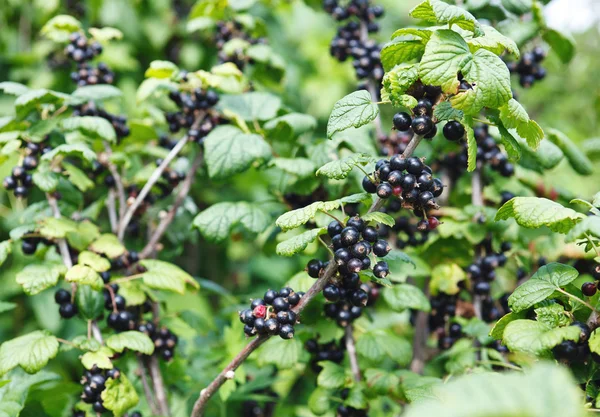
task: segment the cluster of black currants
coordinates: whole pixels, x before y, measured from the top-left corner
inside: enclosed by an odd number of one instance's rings
[[[242,403],[241,417],[274,417],[276,408],[278,403],[278,395],[270,388],[254,390],[251,395],[263,396],[264,400],[260,402],[255,400],[247,400]]]
[[[387,135],[382,135],[377,138],[379,147],[380,155],[390,157],[396,154],[402,154],[405,150],[408,144],[412,138],[412,134],[408,131],[404,132],[398,131],[394,131]]]
[[[61,317],[65,319],[69,319],[75,316],[78,312],[78,308],[76,304],[72,302],[72,294],[68,291],[64,289],[58,289],[55,293],[55,301],[59,306],[59,313]]]
[[[189,94],[177,91],[170,91],[169,97],[180,109],[180,111],[167,113],[165,116],[168,123],[170,132],[174,133],[179,131],[182,128],[188,128],[188,140],[202,144],[206,136],[222,121],[218,114],[210,110],[219,102],[219,96],[214,90],[205,90],[198,88]]]
[[[371,256],[384,257],[392,250],[388,242],[380,238],[377,228],[368,225],[360,216],[355,216],[349,219],[345,227],[337,221],[332,221],[328,226],[328,231],[334,251],[334,261],[338,268],[339,275],[335,277],[323,288],[323,295],[329,303],[325,305],[325,314],[336,321],[339,326],[345,327],[362,314],[362,308],[366,306],[369,301],[371,289],[369,285],[362,283],[358,272],[371,269]],[[314,278],[320,278],[330,263],[314,259],[307,264],[307,273]],[[384,261],[378,261],[372,268],[372,272],[374,276],[381,279],[387,277],[389,270],[388,264]]]
[[[436,228],[440,221],[434,216],[432,216],[427,219],[422,219],[417,222],[413,218],[406,216],[401,216],[395,219],[395,223],[392,229],[396,234],[395,246],[402,249],[408,246],[415,247],[420,246],[427,242],[430,231]]]
[[[163,326],[158,330],[153,322],[148,321],[138,325],[137,330],[149,336],[153,342],[155,347],[155,354],[160,354],[165,361],[169,361],[173,358],[178,341],[178,337],[167,328]]]
[[[185,178],[185,174],[182,172],[176,170],[169,167],[166,167],[161,176],[163,180],[165,180],[169,185],[162,191],[171,190],[178,186],[181,181]],[[161,159],[156,159],[156,165],[159,166],[164,161]]]
[[[294,336],[294,326],[297,321],[297,313],[291,309],[299,303],[304,293],[295,291],[288,287],[284,287],[279,292],[271,290],[266,291],[263,298],[254,299],[251,303],[250,309],[242,310],[239,314],[241,322],[244,324],[244,332],[247,336],[262,335],[278,335],[283,339],[292,339]]]
[[[106,381],[109,379],[119,379],[121,374],[119,369],[115,368],[107,370],[103,370],[94,365],[91,370],[85,372],[81,379],[81,383],[83,386],[83,392],[81,396],[82,401],[87,404],[91,404],[94,411],[98,413],[103,413],[107,411],[103,404],[103,401],[101,395],[105,388]]]
[[[33,186],[33,178],[30,172],[36,169],[39,163],[39,155],[49,152],[52,148],[39,143],[27,142],[25,148],[26,156],[22,159],[21,163],[13,168],[10,176],[5,177],[3,181],[3,187],[7,190],[12,190],[16,198],[24,198],[28,196],[30,188]]]
[[[342,5],[338,0],[323,0],[323,9],[332,16],[335,20],[340,21],[346,20],[355,16],[359,20],[367,25],[367,29],[369,33],[379,32],[380,27],[375,21],[384,15],[385,11],[383,7],[379,5],[372,5],[370,0],[351,0],[346,3],[346,5]]]
[[[337,406],[337,412],[336,417],[368,417],[367,410],[362,409],[358,409],[348,406],[342,405]],[[346,388],[341,391],[340,396],[342,400],[346,400],[349,395],[349,389]]]
[[[267,38],[254,38],[245,30],[242,24],[236,21],[221,21],[216,23],[216,28],[217,30],[214,41],[217,48],[219,50],[218,57],[220,63],[225,63],[230,62],[237,66],[241,70],[243,70],[246,64],[251,61],[249,57],[245,55],[243,50],[234,50],[232,54],[225,50],[225,46],[230,40],[237,39],[243,40],[252,45],[259,44],[267,44]]]
[[[311,368],[316,372],[320,372],[323,368],[317,363],[323,361],[329,361],[340,364],[343,361],[345,352],[345,344],[343,339],[338,342],[334,341],[326,342],[328,343],[319,344],[317,339],[308,339],[304,345],[306,350],[311,354],[310,363]]]
[[[580,328],[580,333],[578,342],[567,340],[563,341],[552,349],[555,358],[562,362],[570,363],[585,362],[588,358],[591,352],[588,343],[591,332],[590,328],[586,323],[579,321],[573,321],[570,326],[576,326]],[[596,354],[592,354],[592,359],[597,362],[600,362],[600,356]]]
[[[363,41],[361,38],[361,28],[359,23],[355,21],[351,21],[337,29],[337,34],[331,42],[330,47],[330,54],[340,62],[346,61],[349,57],[353,57],[353,66],[358,79],[365,79],[370,78],[375,80],[379,83],[383,80],[384,72],[380,58],[381,46],[372,40]]]
[[[505,177],[510,177],[514,175],[515,169],[514,165],[508,161],[508,158],[497,145],[493,137],[489,135],[487,125],[477,126],[474,130],[475,137],[478,145],[477,150],[477,161],[483,164],[487,164],[501,175]],[[441,163],[447,170],[450,176],[454,179],[458,178],[462,173],[466,171],[468,156],[466,143],[460,153],[450,153],[445,156]]]
[[[491,284],[496,278],[496,269],[505,265],[507,261],[506,253],[512,249],[510,242],[503,242],[501,245],[501,253],[492,252],[491,243],[487,238],[481,246],[485,254],[477,259],[465,269],[471,284],[471,291],[476,296],[481,297],[481,318],[488,323],[498,320],[502,314],[491,296]]]
[[[541,47],[536,47],[530,52],[524,53],[518,62],[509,62],[506,64],[510,72],[519,76],[519,82],[522,87],[529,88],[537,81],[544,79],[546,75],[546,70],[541,66],[541,62],[546,58],[546,51]]]
[[[98,63],[96,67],[88,63],[102,52],[102,46],[97,42],[92,42],[83,34],[79,32],[75,32],[70,35],[69,42],[65,49],[65,54],[77,64],[77,70],[71,73],[70,78],[79,86],[102,84],[112,84],[114,80],[114,74],[105,63]]]
[[[117,138],[120,140],[130,135],[130,129],[127,124],[127,120],[125,116],[117,115],[112,114],[101,108],[96,107],[95,102],[89,102],[82,105],[74,106],[72,116],[93,116],[100,117],[108,121],[114,128]]]
[[[103,291],[105,302],[105,309],[111,312],[107,319],[107,326],[118,332],[126,331],[135,329],[137,316],[134,312],[127,310],[126,299],[122,296],[118,294],[119,288],[118,284],[114,283],[110,285],[110,289],[106,288]],[[111,276],[106,272],[101,274],[102,279],[106,282],[111,278],[105,278]]]
[[[427,218],[427,228],[435,228],[439,223],[436,218],[426,216],[429,210],[438,208],[435,198],[442,194],[444,187],[440,179],[433,177],[431,168],[423,163],[421,159],[417,157],[404,158],[400,155],[394,155],[388,160],[383,159],[378,161],[375,167],[376,171],[370,176],[364,176],[362,184],[364,190],[369,193],[376,193],[380,198],[387,199],[393,196],[401,198],[404,206],[411,207],[418,217]]]
[[[23,236],[22,241],[21,248],[24,255],[34,255],[37,250],[39,244],[42,243],[47,246],[51,246],[53,244],[50,240],[36,236]]]
[[[283,199],[286,204],[293,210],[305,207],[317,201],[327,200],[328,196],[327,190],[321,185],[318,187],[308,195],[293,193],[287,193],[283,195]]]

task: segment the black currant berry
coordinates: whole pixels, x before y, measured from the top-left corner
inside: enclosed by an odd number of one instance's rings
[[[22,164],[24,169],[29,171],[35,169],[38,165],[38,161],[36,157],[29,155],[23,159],[23,163]]]
[[[346,266],[349,272],[353,273],[357,273],[361,271],[363,268],[363,263],[360,259],[354,258],[352,259],[351,259],[347,262]]]
[[[278,333],[280,329],[280,324],[278,320],[272,318],[265,321],[265,326],[267,330],[268,334],[274,335]]]
[[[351,296],[351,301],[354,305],[359,307],[363,306],[363,307],[367,305],[368,299],[368,294],[364,291],[360,289],[355,291],[354,291]]]
[[[69,302],[69,303],[60,304],[59,313],[62,318],[69,319],[73,317],[77,314],[78,310],[76,305]]]
[[[568,340],[562,342],[558,345],[553,348],[552,351],[557,359],[561,359],[569,361],[577,360],[578,356],[578,348],[577,344],[573,341]]]
[[[403,178],[403,174],[399,171],[395,170],[390,172],[387,179],[388,183],[392,186],[400,186]]]
[[[360,232],[364,229],[365,225],[365,222],[358,216],[354,216],[349,219],[346,224],[349,227],[353,227]]]
[[[258,333],[259,334],[267,334],[266,321],[262,318],[255,319],[253,330],[254,328],[254,334]]]
[[[450,141],[457,141],[461,139],[465,135],[465,130],[463,125],[457,121],[450,121],[446,123],[443,129],[443,134],[446,139]]]
[[[425,166],[419,157],[411,157],[406,160],[407,165],[406,169],[410,174],[417,175],[421,174],[422,171]]]
[[[434,126],[432,121],[430,117],[426,116],[418,116],[413,119],[411,126],[413,130],[417,135],[422,136],[426,135]]]
[[[390,160],[390,168],[395,171],[399,171],[401,172],[405,170],[406,170],[407,164],[407,160],[399,155],[394,155]]]
[[[3,186],[6,190],[10,190],[14,189],[17,185],[18,184],[17,180],[13,177],[11,176],[7,176],[9,177],[5,177],[3,181]]]
[[[348,226],[343,229],[341,233],[342,244],[347,247],[353,245],[359,241],[360,235],[359,230],[354,227],[350,226]]]
[[[373,253],[378,257],[384,257],[390,252],[391,248],[391,247],[387,241],[383,240],[379,240],[373,244]]]
[[[31,255],[35,253],[37,249],[37,242],[29,240],[23,240],[22,243],[22,247],[21,245],[22,250],[25,255]]]
[[[28,189],[24,186],[16,186],[14,190],[14,195],[18,198],[23,198],[27,197],[28,193]]]
[[[377,263],[376,263],[373,268],[373,274],[378,278],[385,278],[389,273],[389,269],[388,265],[385,261],[381,261]]]
[[[427,99],[421,99],[413,109],[414,114],[418,116],[431,116],[432,108],[432,103]]]
[[[375,193],[377,189],[377,185],[372,182],[369,177],[365,175],[362,182],[363,189],[368,193]],[[7,177],[10,178],[12,177]]]
[[[437,133],[437,126],[434,124],[431,130],[423,136],[426,139],[431,139],[435,137]]]
[[[60,289],[55,292],[55,302],[58,304],[63,304],[70,303],[71,299],[71,295],[68,291],[63,289]]]
[[[409,114],[405,112],[401,112],[396,114],[395,114],[393,118],[393,124],[395,129],[399,131],[406,131],[410,129],[412,120]]]
[[[592,282],[587,282],[583,284],[582,285],[581,290],[584,295],[590,297],[596,294],[597,290],[597,286],[596,283]]]
[[[292,325],[288,324],[283,324],[285,325],[282,325],[279,331],[279,336],[283,339],[292,339],[294,336],[294,328]]]
[[[362,231],[362,235],[363,239],[369,242],[376,242],[379,236],[377,231],[374,227],[370,226],[368,226]]]
[[[326,300],[331,302],[335,302],[339,301],[340,297],[340,291],[338,287],[332,284],[328,284],[323,290],[323,294]]]
[[[376,190],[377,196],[383,199],[386,199],[390,197],[393,193],[393,189],[391,185],[385,182],[378,185]]]
[[[288,287],[283,287],[279,292],[279,296],[283,298],[287,298],[293,291],[292,289]]]
[[[414,189],[417,183],[415,176],[411,174],[408,174],[403,176],[401,184],[400,184],[404,192],[409,192]]]
[[[285,298],[279,297],[273,301],[272,305],[276,312],[289,310],[290,306],[288,301],[285,300]]]
[[[347,263],[352,257],[350,251],[345,248],[341,248],[337,250],[336,250],[334,254],[334,259],[338,265],[343,265]]]
[[[330,237],[334,237],[342,232],[343,227],[338,221],[334,220],[335,221],[330,222],[327,229],[328,233]]]
[[[474,289],[475,294],[482,295],[486,295],[490,293],[491,288],[489,283],[487,282],[482,281],[475,284]]]
[[[266,304],[265,300],[259,298],[257,299],[253,299],[251,303],[251,308],[253,311],[256,307],[261,306],[266,306]]]

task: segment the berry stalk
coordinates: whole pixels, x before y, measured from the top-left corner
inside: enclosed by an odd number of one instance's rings
[[[345,332],[345,338],[346,350],[348,353],[349,358],[352,372],[354,378],[357,382],[361,381],[361,373],[360,368],[358,362],[357,355],[353,333],[353,328],[352,323],[346,327]]]

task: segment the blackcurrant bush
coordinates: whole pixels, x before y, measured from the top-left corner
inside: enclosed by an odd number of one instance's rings
[[[457,141],[461,139],[465,135],[465,130],[463,125],[457,121],[450,121],[446,123],[443,129],[443,134],[446,139],[450,141]]]
[[[396,113],[393,117],[393,122],[394,128],[400,131],[406,131],[410,129],[411,125],[412,119],[408,113],[404,112]]]

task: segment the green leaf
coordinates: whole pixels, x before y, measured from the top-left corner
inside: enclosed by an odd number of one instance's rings
[[[539,355],[543,354],[565,340],[569,340],[578,341],[581,329],[577,326],[573,326],[553,328],[541,322],[531,320],[521,319],[508,323],[504,331],[503,338],[503,343],[512,351],[528,353]]]
[[[312,242],[320,235],[326,233],[326,228],[325,227],[321,228],[313,229],[310,230],[279,243],[276,248],[276,254],[283,256],[292,256],[297,253],[301,252]]]
[[[300,356],[303,351],[303,346],[301,341],[297,339],[285,340],[278,337],[274,337],[264,344],[259,353],[259,363],[264,364],[272,364],[276,365],[278,369],[287,369],[292,368],[298,364]]]
[[[512,93],[510,81],[510,73],[505,63],[497,56],[493,53],[484,49],[479,49],[472,55],[472,59],[466,62],[462,70],[463,77],[472,85],[472,88],[458,93],[450,99],[453,107],[457,109],[462,110],[465,114],[476,115],[485,107],[498,108],[509,101],[512,97]]]
[[[90,245],[90,250],[105,255],[111,259],[118,257],[124,254],[126,250],[125,248],[118,239],[116,235],[105,233],[107,234],[103,234]]]
[[[525,109],[512,97],[505,105],[500,108],[500,118],[504,126],[509,129],[516,129],[520,137],[525,139],[530,147],[535,150],[538,149],[540,143],[544,137],[544,133],[540,126],[534,121],[530,119]]]
[[[84,103],[90,101],[102,101],[122,97],[122,92],[118,88],[111,85],[87,85],[89,86],[78,87],[71,95],[71,102],[78,104]]]
[[[105,26],[101,28],[97,28],[91,27],[88,31],[93,38],[101,43],[106,43],[111,40],[119,40],[123,38],[123,33],[118,29],[111,27]]]
[[[149,259],[146,259],[139,262],[146,270],[143,274],[143,280],[146,285],[151,288],[172,291],[182,294],[185,292],[186,283],[195,289],[199,289],[199,285],[194,278],[182,269],[175,265],[167,262]]]
[[[354,153],[341,159],[332,161],[324,165],[316,171],[316,175],[322,175],[332,179],[343,179],[347,177],[354,167],[361,165],[364,166],[373,160],[373,158],[363,153]]]
[[[346,380],[346,371],[344,367],[329,361],[323,361],[318,364],[323,368],[319,374],[317,378],[317,385],[321,387],[331,389],[343,387]]]
[[[461,111],[453,108],[450,102],[444,101],[439,103],[435,106],[433,115],[440,121],[449,120],[454,120],[461,121],[464,117],[464,113]]]
[[[222,179],[231,177],[231,175],[245,171],[255,162],[262,162],[267,161],[272,157],[272,152],[270,146],[260,135],[254,134],[247,134],[232,126],[228,125],[224,126],[220,126],[213,130],[205,139],[204,145],[205,149],[205,158],[208,170],[209,176],[215,179]]]
[[[253,92],[236,95],[221,95],[218,107],[223,110],[231,111],[246,121],[264,121],[272,119],[276,117],[278,111],[281,106],[281,99],[274,95],[268,93],[258,92]]]
[[[476,139],[474,135],[473,122],[472,117],[468,116],[464,116],[462,122],[465,129],[465,135],[467,142],[467,148],[468,156],[467,165],[467,169],[470,173],[476,169],[477,157],[477,144]]]
[[[593,167],[592,163],[582,151],[572,142],[570,138],[560,131],[556,129],[548,129],[546,138],[559,147],[566,157],[573,169],[578,173],[582,175],[591,175],[593,172]]]
[[[473,52],[478,49],[485,49],[497,55],[501,55],[506,51],[514,55],[517,59],[520,57],[520,53],[516,43],[511,39],[498,32],[494,27],[487,25],[481,25],[484,35],[485,36],[473,37],[471,33],[466,32],[461,34],[465,39]]]
[[[89,179],[86,173],[74,165],[64,161],[63,160],[62,165],[69,177],[70,182],[81,191],[84,192],[94,187],[94,182]]]
[[[434,385],[433,394],[410,405],[403,417],[432,417],[436,416],[451,417],[526,417],[580,417],[584,414],[581,399],[581,392],[568,369],[551,364],[535,364],[532,369],[522,372],[512,372],[494,373],[490,372],[476,373],[457,378],[452,378],[448,383]]]
[[[290,140],[304,133],[314,130],[317,125],[316,119],[312,116],[306,114],[296,113],[290,113],[271,120],[266,123],[264,127],[269,133],[269,137],[281,138]]]
[[[92,139],[101,139],[112,143],[116,142],[116,133],[111,123],[104,118],[97,116],[81,116],[77,117],[73,117],[62,120],[62,127],[67,131],[73,131],[78,130],[84,135]]]
[[[134,281],[120,283],[119,294],[123,296],[127,301],[127,305],[136,306],[141,305],[145,302],[147,298],[143,288],[144,288],[142,283]]]
[[[114,355],[114,352],[110,349],[104,346],[99,349],[99,350],[87,352],[81,357],[81,361],[85,368],[89,370],[96,366],[101,369],[113,369],[113,365],[110,358]]]
[[[92,288],[96,290],[102,289],[104,285],[102,280],[100,276],[96,271],[89,267],[84,265],[75,265],[68,270],[65,276],[65,281],[76,283],[82,285],[88,285]]]
[[[51,161],[57,155],[75,155],[80,158],[85,160],[88,162],[92,162],[97,159],[96,153],[91,150],[88,146],[82,143],[76,143],[74,144],[63,144],[56,147],[52,150],[43,155],[41,159],[47,161]]]
[[[553,51],[555,51],[558,56],[563,63],[569,63],[575,55],[575,42],[572,37],[553,29],[548,28],[543,31],[542,36],[545,42],[549,44]]]
[[[570,283],[577,278],[578,274],[576,269],[567,265],[555,263],[551,263],[541,267],[530,279],[519,286],[515,290],[508,298],[508,304],[513,312],[519,312],[525,310],[546,299],[552,295],[557,289]]]
[[[466,279],[466,274],[457,264],[451,263],[453,264],[441,264],[434,267],[431,273],[430,291],[432,295],[436,295],[441,292],[442,293],[452,295],[457,294],[460,290],[458,283]]]
[[[304,224],[314,218],[318,211],[323,211],[327,212],[338,208],[345,203],[355,203],[366,200],[371,198],[369,193],[359,193],[336,200],[324,202],[320,201],[315,202],[305,207],[288,212],[282,215],[277,219],[276,224],[279,227],[284,231],[298,227]]]
[[[0,382],[0,415],[3,417],[13,417],[24,416],[20,413],[25,407],[26,403],[32,404],[34,395],[29,395],[47,384],[48,385],[56,384],[56,380],[60,380],[62,378],[57,374],[46,371],[39,372],[34,375],[27,374],[20,369],[16,369],[9,374],[6,379]],[[44,390],[44,394],[48,395],[48,391]]]
[[[419,40],[394,39],[394,40],[384,45],[381,51],[381,61],[383,66],[386,71],[389,71],[396,66],[421,57],[425,50],[425,43]]]
[[[146,334],[136,331],[127,331],[110,336],[106,341],[106,345],[113,350],[120,353],[127,349],[142,353],[146,355],[151,355],[154,351],[154,344],[150,338]]]
[[[409,65],[397,65],[385,74],[383,80],[384,91],[388,94],[390,100],[395,107],[402,105],[408,108],[412,109],[412,107],[406,106],[408,103],[406,98],[404,98],[406,92],[418,79],[418,64],[411,64]]]
[[[81,27],[81,23],[75,18],[69,15],[57,15],[48,21],[42,28],[40,32],[43,36],[56,42],[64,42],[68,40],[71,33],[79,31]]]
[[[477,36],[483,35],[480,25],[473,15],[468,12],[463,8],[448,4],[438,0],[425,0],[410,11],[410,16],[416,19],[420,19],[433,24],[448,24],[451,26],[455,24],[461,28],[472,32]]]
[[[514,218],[519,225],[528,228],[538,228],[546,225],[551,230],[558,233],[566,233],[585,217],[584,215],[550,200],[544,198],[530,197],[516,197],[504,204],[498,211],[495,217],[495,221]]]
[[[529,168],[542,172],[542,170],[538,168],[540,167],[546,171],[555,167],[561,162],[564,157],[563,152],[555,145],[547,139],[541,141],[538,149],[534,151],[526,145],[526,141],[517,134],[515,130],[512,130],[511,133],[519,144],[524,155],[528,158],[534,161],[537,165]]]
[[[525,318],[525,312],[516,313],[514,312],[510,312],[504,316],[499,320],[496,323],[490,332],[490,337],[491,337],[497,340],[502,340],[503,338],[504,331],[507,325],[511,322],[516,320]]]
[[[331,408],[331,403],[330,401],[331,397],[331,393],[329,390],[318,387],[313,390],[308,400],[308,406],[311,411],[312,412],[317,415],[322,415],[328,412]]]
[[[79,313],[82,318],[86,320],[95,320],[103,314],[105,301],[103,293],[99,290],[95,290],[87,285],[79,285],[76,294],[76,301]]]
[[[0,313],[1,313],[12,310],[17,307],[17,304],[11,302],[1,301],[0,302]]]
[[[392,287],[383,290],[383,296],[389,306],[396,311],[402,311],[407,309],[411,309],[425,311],[430,311],[429,301],[423,292],[416,286],[408,284],[397,284]]]
[[[357,409],[363,409],[368,406],[366,398],[363,391],[363,384],[356,384],[350,388],[347,398],[344,400],[344,404],[349,407]]]
[[[136,405],[139,401],[137,392],[124,373],[122,373],[120,377],[115,379],[110,378],[106,379],[105,388],[102,392],[101,397],[105,408],[113,412],[115,417],[122,417],[128,410]]]
[[[571,320],[567,314],[564,307],[558,303],[554,303],[549,305],[540,307],[535,309],[536,319],[537,321],[545,324],[552,328],[557,327],[569,326]]]
[[[88,251],[81,251],[78,256],[78,262],[79,264],[88,266],[98,272],[104,272],[110,269],[111,265],[109,260],[95,253]]]
[[[145,77],[148,78],[169,79],[176,75],[179,71],[177,65],[169,61],[156,60],[151,62],[149,67],[145,73]]]
[[[51,171],[49,165],[46,163],[42,163],[39,167],[32,175],[33,181],[35,185],[45,192],[51,192],[55,191],[58,186],[59,182],[59,177],[56,173]]]
[[[41,235],[47,238],[54,239],[66,238],[67,233],[77,231],[77,223],[72,220],[68,219],[64,217],[57,218],[53,217],[47,217],[42,220],[38,231]]]
[[[238,226],[251,233],[257,234],[263,232],[269,225],[271,221],[271,217],[261,208],[257,205],[245,202],[221,202],[213,205],[198,214],[193,221],[193,226],[199,229],[203,236],[212,241],[217,242],[221,242],[227,239],[232,231]]]
[[[385,213],[379,212],[377,211],[375,212],[368,213],[361,217],[365,222],[369,222],[373,221],[380,224],[383,224],[389,227],[393,227],[395,224],[395,219],[391,216]]]
[[[33,374],[45,367],[49,360],[57,356],[59,343],[55,336],[44,330],[45,331],[36,331],[5,342],[0,347],[0,375],[3,375],[15,367],[19,366],[28,373]]]
[[[12,251],[12,242],[9,240],[4,241],[0,242],[0,267],[4,263]]]
[[[62,264],[53,264],[47,262],[43,264],[31,264],[24,267],[21,271],[16,274],[16,282],[23,287],[24,292],[29,295],[35,295],[46,289],[56,285],[61,275],[65,274],[67,268]]]
[[[30,90],[27,86],[16,82],[6,81],[4,82],[0,82],[0,90],[5,94],[19,96]]]
[[[385,355],[385,351],[381,342],[380,338],[384,332],[380,330],[377,330],[364,333],[357,338],[356,345],[356,351],[362,356],[376,363],[381,361]]]
[[[31,112],[36,109],[39,105],[46,104],[54,104],[56,105],[60,104],[69,97],[68,95],[61,93],[45,89],[39,89],[35,90],[30,90],[18,96],[14,103],[17,116],[22,119],[26,117]]]
[[[589,347],[591,352],[596,354],[600,354],[600,329],[595,329],[590,336],[588,342]]]
[[[364,373],[367,384],[370,388],[374,390],[377,394],[382,395],[388,395],[391,393],[395,392],[400,384],[400,380],[399,377],[392,373],[381,369],[366,369]]]
[[[445,93],[456,93],[460,83],[458,79],[458,73],[472,57],[467,44],[459,34],[451,30],[436,30],[427,44],[424,54],[419,65],[419,75],[423,84],[429,84],[440,86]]]
[[[501,0],[502,5],[510,12],[518,15],[522,15],[526,13],[531,11],[532,7],[532,0]]]
[[[297,176],[301,178],[311,177],[315,173],[316,167],[314,162],[309,159],[305,158],[286,158],[279,157],[271,159],[269,166],[271,167],[273,166],[289,174]]]
[[[595,215],[593,216],[586,216],[583,220],[573,227],[566,237],[566,242],[573,242],[579,239],[586,239],[588,235],[593,237],[600,238],[600,217]]]
[[[100,236],[100,232],[98,227],[89,220],[85,220],[78,223],[77,232],[68,232],[66,237],[69,245],[75,248],[80,251],[83,251],[88,248],[89,245]],[[84,211],[82,217],[86,218],[93,218],[93,216],[86,216]],[[99,200],[99,201],[103,203],[103,200]]]
[[[379,109],[376,103],[373,103],[370,93],[365,90],[360,90],[346,96],[335,103],[328,122],[327,130],[327,134],[330,139],[336,132],[343,131],[352,127],[357,128],[367,124],[376,118],[379,113]]]

